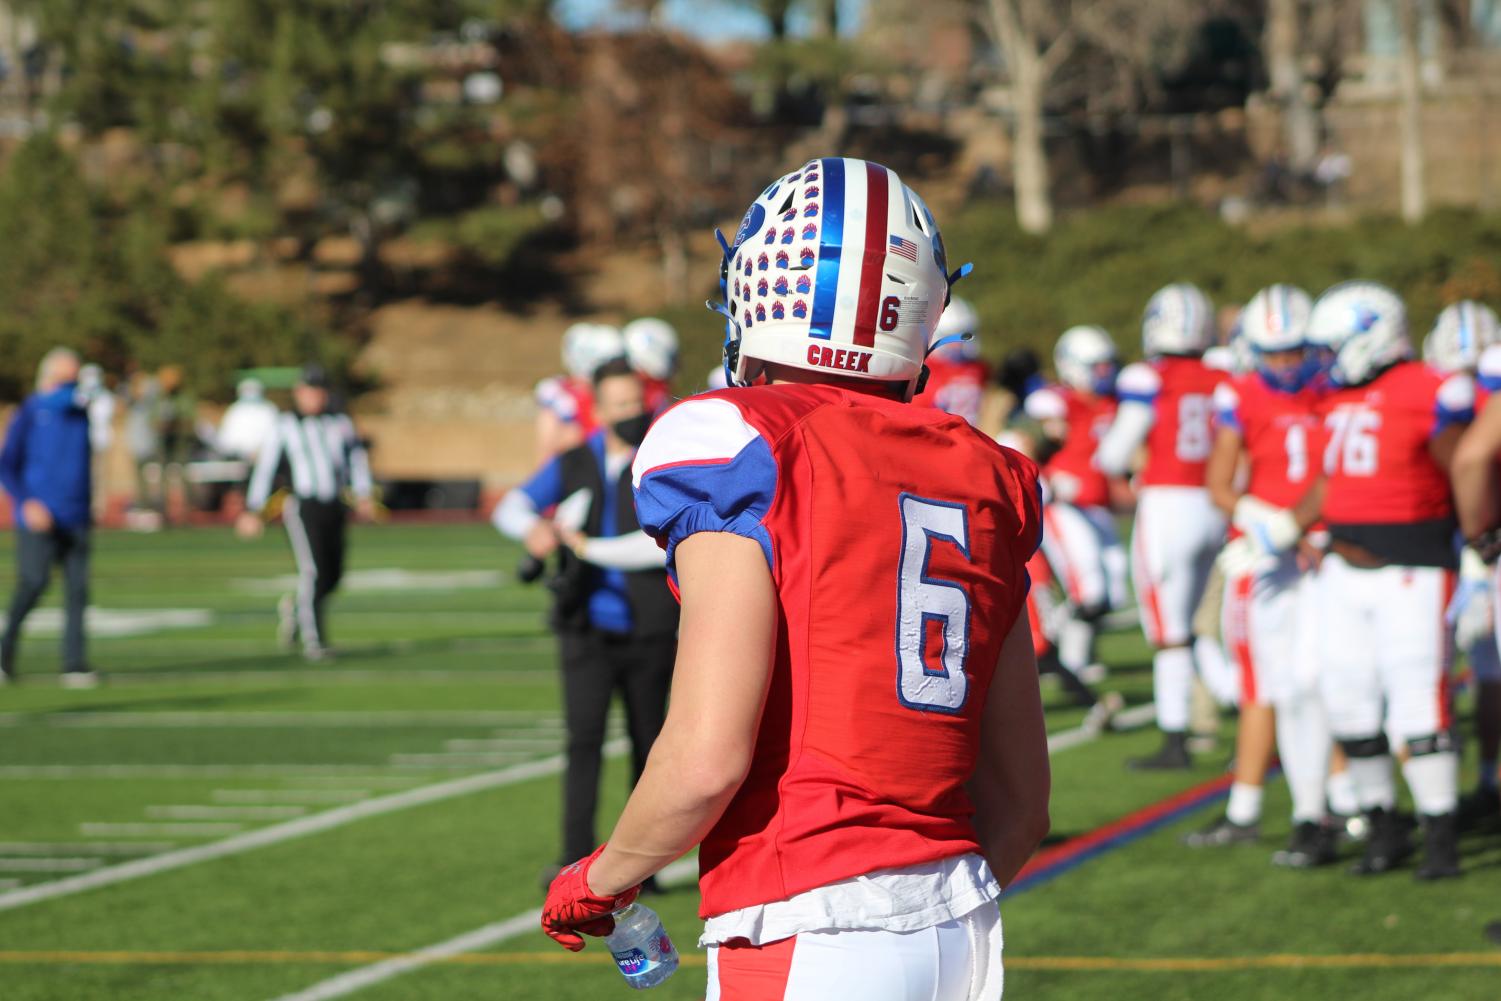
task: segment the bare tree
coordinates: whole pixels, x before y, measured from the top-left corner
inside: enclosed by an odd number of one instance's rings
[[[1272,98],[1279,103],[1283,111],[1283,136],[1290,163],[1295,170],[1304,171],[1311,169],[1317,156],[1319,143],[1319,120],[1317,112],[1309,100],[1303,73],[1302,42],[1306,32],[1299,0],[1268,0],[1263,52],[1267,67]]]
[[[1398,7],[1398,23],[1401,41],[1399,64],[1400,119],[1399,132],[1401,174],[1401,212],[1405,221],[1414,225],[1426,215],[1426,196],[1422,134],[1422,88],[1419,43],[1419,0],[1395,0]]]

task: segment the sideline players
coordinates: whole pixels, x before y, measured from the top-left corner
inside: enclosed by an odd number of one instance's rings
[[[942,240],[925,204],[886,167],[857,160],[823,158],[771,184],[751,206],[726,254],[727,360],[737,387],[764,370],[770,384],[695,396],[658,419],[634,464],[642,525],[665,545],[683,603],[681,643],[668,720],[610,842],[552,884],[542,925],[564,945],[580,949],[579,929],[599,935],[642,880],[699,842],[710,999],[989,999],[1001,997],[999,918],[994,900],[1047,830],[1048,765],[1035,665],[1024,606],[1027,563],[1041,532],[1036,466],[949,414],[908,404],[948,289]],[[807,292],[765,296],[756,289],[758,257],[783,231],[802,236],[812,280]]]
[[[646,413],[658,414],[671,404],[671,381],[678,369],[679,339],[673,327],[663,320],[653,317],[643,317],[627,323],[621,332],[627,359],[642,381]]]
[[[576,447],[599,428],[593,414],[593,375],[602,364],[627,353],[621,332],[612,326],[582,322],[571,325],[564,333],[561,348],[565,374],[547,378],[538,383],[534,395],[538,408],[535,435],[538,464],[543,464],[555,455]]]
[[[1205,487],[1205,472],[1212,445],[1211,420],[1213,391],[1226,375],[1204,366],[1201,356],[1212,340],[1213,309],[1204,294],[1192,284],[1177,283],[1157,291],[1146,306],[1142,327],[1145,361],[1126,366],[1117,380],[1118,410],[1096,453],[1096,465],[1108,475],[1126,475],[1141,444],[1146,446],[1146,462],[1139,475],[1137,510],[1132,541],[1132,570],[1144,631],[1153,649],[1153,686],[1158,726],[1165,738],[1159,753],[1132,762],[1133,767],[1152,769],[1188,768],[1190,764],[1187,740],[1192,679],[1196,670],[1220,703],[1235,701],[1235,679],[1217,642],[1193,636],[1191,622],[1225,533],[1225,518],[1214,506]]]
[[[1333,835],[1325,826],[1325,776],[1330,750],[1328,727],[1319,700],[1314,659],[1302,655],[1302,631],[1311,627],[1306,610],[1310,585],[1305,558],[1293,545],[1302,533],[1289,509],[1307,492],[1318,473],[1314,444],[1318,436],[1317,395],[1306,345],[1306,331],[1312,303],[1305,291],[1288,285],[1275,285],[1257,292],[1241,314],[1240,335],[1249,349],[1253,369],[1219,386],[1216,392],[1216,436],[1206,478],[1215,504],[1232,519],[1232,540],[1219,561],[1226,571],[1222,635],[1240,676],[1240,715],[1233,782],[1225,815],[1185,841],[1195,847],[1257,841],[1265,775],[1277,749],[1292,794],[1294,830],[1291,845],[1275,859],[1298,868],[1333,861]]]

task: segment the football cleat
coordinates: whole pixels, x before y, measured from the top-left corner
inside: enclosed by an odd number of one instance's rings
[[[1295,825],[1287,848],[1275,852],[1271,860],[1274,865],[1291,868],[1311,868],[1331,864],[1337,859],[1336,830],[1330,825],[1304,821]]]
[[[1181,839],[1183,844],[1191,848],[1224,847],[1239,844],[1249,844],[1258,842],[1260,837],[1259,824],[1254,823],[1245,825],[1238,824],[1223,816],[1201,830],[1189,833]]]
[[[1458,809],[1457,823],[1459,831],[1469,831],[1491,826],[1501,821],[1501,793],[1492,788],[1478,788],[1460,798]]]
[[[1413,852],[1410,836],[1410,826],[1394,812],[1380,808],[1374,808],[1368,813],[1369,831],[1363,857],[1349,870],[1356,875],[1368,875],[1384,873],[1401,865]]]
[[[1131,759],[1127,766],[1133,770],[1185,770],[1193,765],[1187,746],[1185,734],[1180,732],[1174,733],[1164,732],[1164,744],[1156,754],[1145,757]]]
[[[1422,823],[1424,846],[1423,860],[1415,874],[1416,878],[1427,881],[1457,877],[1462,874],[1459,862],[1457,820],[1455,812],[1446,814],[1424,817]]]

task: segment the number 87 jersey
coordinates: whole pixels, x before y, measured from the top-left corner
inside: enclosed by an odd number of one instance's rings
[[[960,417],[830,385],[773,385],[698,395],[668,411],[651,429],[633,466],[639,522],[666,548],[671,574],[675,547],[696,531],[731,532],[759,543],[777,589],[779,615],[777,655],[750,774],[701,849],[702,914],[706,917],[772,901],[876,870],[925,863],[980,850],[964,785],[974,768],[981,715],[1003,641],[1022,610],[1029,584],[1025,568],[1042,532],[1037,470],[1028,458],[999,446]]]

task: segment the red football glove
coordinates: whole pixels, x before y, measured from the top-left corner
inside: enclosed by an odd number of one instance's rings
[[[551,883],[542,912],[541,924],[545,933],[567,949],[576,952],[583,949],[585,944],[579,932],[595,936],[606,936],[614,931],[613,913],[631,904],[639,894],[639,885],[614,896],[600,897],[590,891],[587,880],[588,870],[605,848],[602,844],[590,856],[564,867]]]

